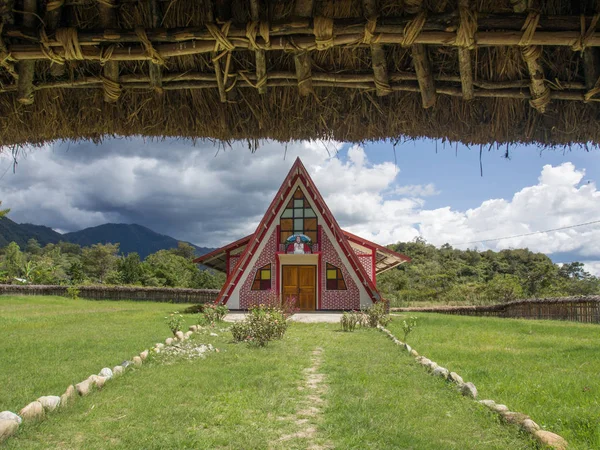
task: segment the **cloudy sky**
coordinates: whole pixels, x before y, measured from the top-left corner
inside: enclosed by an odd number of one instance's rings
[[[6,152],[0,156],[0,201],[12,210],[9,217],[16,221],[47,225],[61,232],[72,231],[108,222],[141,224],[161,233],[202,246],[215,247],[228,243],[252,232],[297,156],[301,157],[342,227],[381,244],[410,240],[419,235],[435,245],[449,243],[460,248],[499,249],[524,247],[549,254],[556,262],[585,261],[589,270],[600,275],[600,223],[529,236],[486,241],[600,220],[600,194],[595,181],[600,177],[600,154],[598,150],[544,151],[532,146],[510,148],[510,159],[504,157],[504,150],[483,151],[483,177],[480,173],[479,148],[455,147],[432,141],[419,141],[393,146],[387,142],[360,146],[331,142],[263,143],[254,155],[243,142],[224,147],[208,143],[193,144],[186,140],[147,141],[140,139],[111,139],[102,143],[58,144],[22,151],[13,174],[13,160]]]

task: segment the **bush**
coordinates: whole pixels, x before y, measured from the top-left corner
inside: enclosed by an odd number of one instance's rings
[[[175,312],[170,314],[169,316],[165,317],[167,325],[173,334],[174,336],[179,330],[180,332],[184,321],[183,316],[176,311]]]
[[[377,325],[385,326],[391,321],[386,302],[380,301],[362,312],[366,315],[366,324],[371,327],[377,327]]]
[[[411,316],[407,320],[403,320],[402,324],[402,328],[404,333],[403,341],[406,342],[408,336],[417,326],[417,317],[413,317]]]
[[[80,299],[79,298],[80,291],[79,288],[76,286],[70,286],[67,288],[66,295],[66,296],[74,300]]]
[[[353,311],[349,313],[348,312],[344,312],[340,320],[340,324],[343,331],[347,332],[351,332],[355,330],[357,326],[361,325],[361,319],[358,312]]]
[[[248,315],[243,321],[236,323],[230,328],[235,342],[246,342],[250,345],[261,347],[265,346],[271,341],[277,339],[282,339],[287,329],[288,324],[282,309],[264,305],[256,306],[250,308]]]
[[[213,324],[217,322],[222,322],[224,318],[228,312],[228,308],[226,306],[222,305],[208,304],[204,304],[202,314],[207,323]]]

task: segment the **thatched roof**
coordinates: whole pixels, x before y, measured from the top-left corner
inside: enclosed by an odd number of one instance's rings
[[[273,138],[278,140],[328,138],[348,141],[433,137],[473,144],[531,142],[549,145],[600,141],[598,98],[600,89],[596,2],[556,0],[537,2],[524,0],[295,0],[0,0],[1,36],[0,53],[0,144],[37,144],[57,139],[98,139],[111,135],[175,136],[196,138],[245,139]]]

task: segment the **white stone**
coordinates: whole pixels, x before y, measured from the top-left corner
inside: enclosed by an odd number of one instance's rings
[[[121,375],[124,373],[124,368],[121,366],[115,366],[113,369],[113,376],[116,377],[117,377]]]
[[[417,351],[413,349],[410,351],[410,355],[414,357],[418,357],[419,355]]]
[[[155,347],[160,349],[164,348],[165,345],[162,343],[157,343],[155,346]]]
[[[74,386],[70,385],[66,390],[64,394],[61,397],[60,407],[63,408],[69,404],[75,399],[76,395],[76,391]]]
[[[37,401],[34,401],[24,407],[19,413],[23,420],[27,421],[32,420],[38,420],[44,418],[44,409],[41,403]]]
[[[191,337],[193,334],[193,332],[191,331],[187,331],[189,332],[186,332],[184,336],[187,338]]]
[[[182,331],[177,331],[175,334],[176,338],[180,341],[183,341],[184,339],[184,335]]]
[[[432,371],[432,375],[441,377],[445,379],[448,377],[449,372],[446,368],[439,366]]]
[[[10,411],[3,411],[1,412],[0,413],[0,420],[13,420],[20,424],[22,423],[22,420],[20,416]]]
[[[493,407],[497,404],[492,400],[486,399],[484,400],[479,400],[478,402],[483,405],[491,409],[493,409]]]
[[[61,399],[59,396],[43,396],[37,399],[37,401],[41,403],[45,411],[49,412],[54,410],[60,405]]]
[[[495,405],[490,407],[490,409],[491,409],[498,413],[501,413],[509,410],[507,406],[502,404],[497,404]]]
[[[211,331],[210,336],[214,337],[218,337],[218,334],[214,333],[213,331],[212,333]]]
[[[196,332],[198,331],[198,326],[196,325],[192,325],[189,327],[189,331]]]
[[[447,377],[448,380],[455,383],[459,385],[463,385],[464,383],[464,381],[462,377],[456,373],[454,372],[450,372]]]
[[[537,423],[530,419],[525,419],[521,424],[522,428],[528,432],[532,434],[536,433],[534,432],[540,430],[540,426]]]
[[[431,360],[427,367],[432,371],[433,371],[438,367],[439,367],[437,363],[432,361]]]
[[[17,431],[19,427],[19,423],[14,420],[8,420],[0,419],[0,443],[12,435]]]
[[[556,450],[567,450],[568,444],[566,440],[560,436],[551,432],[542,430],[536,430],[533,434],[540,443],[544,446],[552,448]]]
[[[149,354],[149,351],[147,350],[143,350],[145,351],[141,352],[139,356],[142,360],[142,361],[146,360]]]
[[[412,351],[412,347],[408,344],[404,344],[404,346],[406,350],[406,351],[410,353]]]
[[[88,395],[91,389],[91,383],[89,379],[87,379],[75,385],[75,388],[77,392],[80,396],[84,396]]]
[[[104,378],[111,379],[113,376],[113,371],[109,368],[104,367],[101,371],[100,370],[99,376],[106,377]]]
[[[471,382],[467,382],[462,385],[461,390],[462,395],[470,397],[474,399],[477,397],[477,390],[475,385]]]
[[[167,338],[165,341],[165,345],[168,346],[172,345],[173,341],[173,338]]]
[[[138,367],[142,365],[142,360],[139,356],[135,356],[133,359],[133,361],[134,365]]]

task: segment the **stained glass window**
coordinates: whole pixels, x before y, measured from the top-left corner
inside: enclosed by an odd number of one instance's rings
[[[312,243],[316,243],[318,239],[317,226],[317,217],[314,211],[311,207],[302,190],[299,188],[293,193],[293,197],[288,203],[280,218],[280,242],[284,243],[291,235],[298,234],[303,234],[310,238]]]
[[[252,286],[252,290],[271,290],[271,264],[267,264],[257,269],[254,280]]]
[[[326,266],[326,286],[327,290],[346,290],[347,288],[341,270],[337,267],[331,264],[327,263]]]

